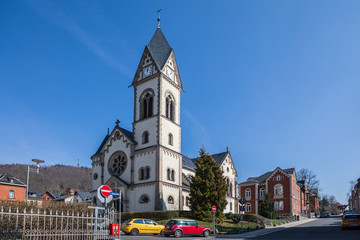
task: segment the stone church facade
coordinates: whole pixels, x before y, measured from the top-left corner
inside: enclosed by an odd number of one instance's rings
[[[174,52],[159,26],[155,32],[150,42],[145,48],[132,83],[134,90],[134,115],[132,132],[121,127],[118,120],[112,131],[107,134],[95,154],[91,157],[93,174],[92,179],[92,193],[95,197],[97,188],[104,184],[108,185],[115,191],[122,190],[122,211],[129,212],[163,210],[189,210],[189,195],[191,176],[195,176],[196,158],[191,159],[181,154],[180,98],[183,88]],[[238,212],[237,199],[237,173],[228,148],[225,152],[212,155],[223,171],[228,185],[227,199],[228,203],[225,212]]]

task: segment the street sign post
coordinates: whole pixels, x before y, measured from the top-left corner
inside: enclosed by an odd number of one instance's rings
[[[212,207],[213,214],[213,218],[214,232],[214,236],[216,234],[215,221],[215,217],[216,207],[214,204]]]
[[[114,196],[110,195],[111,191],[110,187],[106,185],[101,185],[97,190],[97,198],[98,198],[100,202],[105,204],[111,202],[111,200],[114,198],[112,197]],[[106,186],[105,188],[103,187]]]
[[[244,205],[246,201],[246,199],[242,197],[239,199],[240,208],[241,220],[241,234],[243,231],[243,215],[245,210],[245,206]]]
[[[120,197],[120,193],[116,192],[110,192],[110,195],[117,197]]]

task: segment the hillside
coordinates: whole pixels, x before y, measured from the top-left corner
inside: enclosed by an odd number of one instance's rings
[[[52,166],[48,166],[40,167],[39,174],[36,174],[36,172],[30,172],[30,184],[29,188],[34,188],[41,192],[48,190],[52,192],[64,192],[67,187],[70,187],[76,190],[85,191],[90,191],[91,187],[91,178],[92,172],[91,168],[85,167],[80,167],[60,165],[56,165]],[[0,164],[0,173],[8,173],[13,176],[17,178],[26,184],[27,170],[28,165],[22,164]],[[33,168],[36,166],[32,165],[31,167]]]

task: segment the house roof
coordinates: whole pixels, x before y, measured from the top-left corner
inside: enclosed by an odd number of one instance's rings
[[[3,173],[5,174],[0,174],[0,184],[13,185],[21,186],[26,187],[26,184],[25,184],[21,181],[18,179],[7,173]]]
[[[164,66],[172,51],[172,49],[169,44],[162,31],[161,32],[161,28],[157,28],[151,40],[147,46],[150,52],[152,57],[154,60],[159,70],[162,70]]]
[[[196,166],[197,158],[192,158],[192,159],[188,157],[183,155],[182,160],[182,165],[186,167],[195,170],[196,168]],[[211,155],[214,160],[215,160],[220,166],[226,157],[228,152],[227,151],[225,152],[219,153]]]
[[[196,168],[196,166],[194,162],[191,158],[188,157],[183,155],[182,158],[182,163],[183,167],[185,167],[195,170]]]
[[[123,128],[119,127],[118,127],[121,131],[122,132],[135,144],[136,144],[136,142],[133,137],[133,133]]]
[[[266,180],[276,169],[273,171],[269,171],[259,176],[255,177],[250,177],[245,181],[239,184],[254,183],[261,183],[266,181]],[[288,174],[292,174],[295,170],[295,168],[289,168],[287,169],[280,169],[282,170]]]
[[[83,200],[81,201],[86,201],[92,198],[92,196],[90,192],[85,192],[77,191],[76,190],[75,195],[77,195]]]
[[[107,134],[99,147],[95,154],[99,154],[101,151],[103,147],[108,139],[110,135],[108,134]]]

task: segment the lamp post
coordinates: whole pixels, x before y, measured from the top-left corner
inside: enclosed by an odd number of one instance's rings
[[[25,199],[27,202],[28,198],[28,194],[29,182],[29,175],[30,171],[32,172],[36,172],[38,175],[39,171],[40,163],[42,163],[45,161],[38,159],[32,159],[33,162],[37,163],[37,167],[35,168],[31,168],[31,166],[28,166],[27,175],[27,179],[26,192]]]

